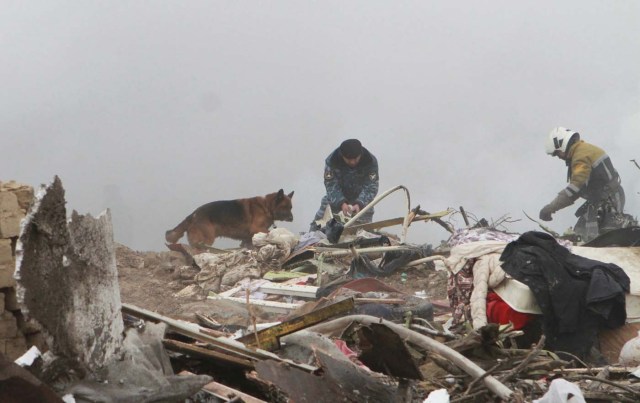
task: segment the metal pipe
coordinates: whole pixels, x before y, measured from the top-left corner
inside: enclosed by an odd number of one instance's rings
[[[365,212],[369,210],[374,206],[380,201],[390,194],[400,189],[404,189],[407,199],[407,209],[408,211],[407,216],[410,212],[410,198],[408,189],[402,185],[397,185],[399,186],[394,187],[375,197],[372,202],[365,206],[354,216],[346,223],[344,224],[344,228],[347,228],[355,224],[356,220],[362,216]]]

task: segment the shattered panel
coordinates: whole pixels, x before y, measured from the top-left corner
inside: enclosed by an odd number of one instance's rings
[[[390,402],[395,401],[395,387],[384,383],[364,370],[359,368],[349,361],[339,360],[317,350],[316,354],[323,371],[322,376],[314,375],[281,363],[277,363],[270,360],[256,362],[256,369],[260,378],[274,384],[297,402],[327,403],[344,402]]]
[[[54,353],[66,357],[75,358],[92,370],[103,366],[121,346],[123,327],[113,241],[113,232],[109,211],[98,218],[73,214],[73,220],[67,225],[64,191],[60,179],[56,177],[51,185],[40,189],[33,207],[23,223],[23,229],[17,247],[18,260],[16,276],[18,283],[19,298],[26,307],[28,316],[38,321],[52,339],[51,347]]]

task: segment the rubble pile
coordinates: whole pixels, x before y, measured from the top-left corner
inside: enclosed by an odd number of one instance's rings
[[[109,210],[96,218],[72,212],[68,219],[61,181],[56,177],[51,185],[42,188],[22,214],[22,228],[8,237],[11,276],[15,310],[7,310],[15,321],[0,326],[0,334],[20,328],[19,323],[34,323],[48,343],[41,352],[23,355],[12,365],[0,361],[0,400],[18,390],[41,396],[40,401],[70,401],[159,402],[388,402],[533,402],[608,401],[631,402],[640,400],[640,335],[637,340],[640,314],[640,247],[602,242],[596,248],[534,231],[516,235],[482,224],[453,230],[442,221],[448,211],[432,215],[413,209],[407,217],[347,228],[331,241],[322,230],[297,235],[281,227],[254,236],[252,247],[196,253],[187,245],[171,244],[167,252],[138,252],[114,243]],[[427,222],[437,219],[451,235],[438,248],[402,242],[413,219]],[[542,278],[559,276],[564,275],[562,293],[547,292]],[[401,238],[382,231],[386,225],[404,225]],[[22,352],[34,344],[24,335]],[[555,272],[545,273],[552,255]],[[625,238],[640,235],[627,228]],[[577,315],[562,316],[572,308]],[[579,270],[573,277],[563,271]]]

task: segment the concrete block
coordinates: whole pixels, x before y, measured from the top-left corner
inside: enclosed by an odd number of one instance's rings
[[[12,248],[12,243],[11,239],[0,239],[0,265],[2,264],[13,263],[14,259]]]
[[[15,237],[19,236],[20,230],[20,225],[21,221],[24,216],[23,212],[19,212],[19,216],[15,215],[5,215],[0,212],[0,238],[8,238]]]
[[[0,192],[0,238],[8,238],[18,236],[20,228],[20,221],[24,218],[24,214],[19,206],[16,195],[12,193],[4,191],[5,192]]]
[[[0,288],[8,288],[16,286],[16,282],[13,276],[15,269],[14,264],[0,264]]]
[[[23,335],[18,335],[17,337],[5,340],[5,354],[10,360],[14,361],[21,356],[28,350],[27,343]]]
[[[33,187],[28,185],[19,183],[13,180],[9,181],[0,183],[0,192],[8,192],[12,193],[16,196],[19,207],[26,212],[30,207],[33,202],[34,198],[34,191]]]
[[[20,207],[18,203],[16,195],[10,192],[4,191],[0,191],[0,213],[12,213],[14,214],[20,212]]]
[[[5,213],[0,213],[0,238],[6,238],[15,237],[19,236],[20,228],[20,223],[24,215],[20,210],[16,215],[12,215]]]
[[[12,313],[5,311],[0,316],[0,339],[4,339],[13,338],[17,336],[18,332],[17,322],[15,318]]]
[[[18,203],[17,198],[13,193],[7,192],[0,192],[0,238],[7,238],[17,236],[19,232],[16,232],[16,224],[19,231],[19,225],[22,213]]]

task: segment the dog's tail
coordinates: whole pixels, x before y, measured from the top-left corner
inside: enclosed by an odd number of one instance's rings
[[[193,214],[191,214],[188,216],[174,228],[165,232],[165,237],[166,241],[173,244],[177,242],[184,234],[190,226],[193,219]]]

